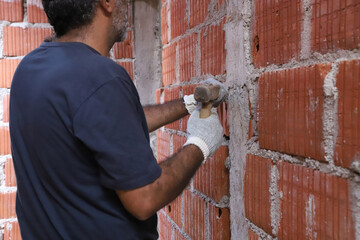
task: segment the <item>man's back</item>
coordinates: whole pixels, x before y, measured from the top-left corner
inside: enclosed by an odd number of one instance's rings
[[[114,190],[121,189],[131,189],[145,185],[159,177],[161,171],[152,155],[148,142],[147,126],[137,93],[128,75],[124,69],[86,45],[81,43],[55,43],[46,43],[25,57],[14,76],[10,101],[10,125],[13,157],[18,184],[18,191],[16,208],[23,239],[156,239],[156,215],[144,222],[137,220],[125,210]]]

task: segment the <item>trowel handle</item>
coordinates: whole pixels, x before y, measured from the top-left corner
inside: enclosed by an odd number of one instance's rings
[[[195,100],[202,103],[202,107],[200,113],[200,118],[204,119],[205,118],[209,117],[211,114],[211,109],[213,105],[213,101],[217,99],[220,96],[221,92],[221,87],[218,85],[201,85],[197,87],[196,87],[194,92],[194,96]]]

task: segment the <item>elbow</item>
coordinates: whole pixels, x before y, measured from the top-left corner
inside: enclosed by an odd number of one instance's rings
[[[129,213],[138,220],[143,221],[145,221],[152,217],[157,211],[153,209],[149,206],[147,206],[145,204],[141,206],[135,206],[131,208],[126,208]]]

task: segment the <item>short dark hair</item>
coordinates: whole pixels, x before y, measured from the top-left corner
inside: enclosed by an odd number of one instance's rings
[[[91,23],[94,17],[97,5],[100,0],[42,0],[42,3],[50,24],[54,27],[56,37],[60,37],[66,34],[71,30],[87,25]]]

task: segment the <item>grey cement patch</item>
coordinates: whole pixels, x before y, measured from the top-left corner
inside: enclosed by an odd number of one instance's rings
[[[276,236],[277,235],[280,224],[281,217],[280,206],[280,193],[278,190],[278,182],[280,178],[279,173],[279,172],[276,165],[274,165],[271,169],[271,180],[269,192],[270,192],[270,214],[271,218],[272,234]]]
[[[325,154],[325,159],[330,165],[334,165],[334,151],[337,137],[338,133],[337,110],[338,106],[338,91],[336,85],[336,79],[338,72],[338,63],[333,63],[331,70],[326,76],[324,80],[323,90],[324,92],[324,109],[322,121],[323,121],[323,136],[324,140],[323,142]]]
[[[311,27],[312,7],[311,0],[304,0],[302,1],[303,19],[303,27],[301,35],[301,48],[300,59],[306,59],[310,57],[311,53]]]
[[[162,76],[161,65],[162,53],[160,13],[160,1],[144,0],[135,0],[134,3],[134,47],[135,58],[134,67],[134,82],[141,97],[141,103],[144,105],[155,103],[156,89],[161,88]]]

